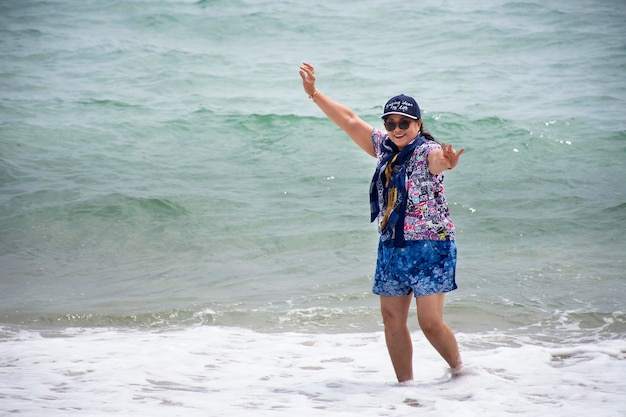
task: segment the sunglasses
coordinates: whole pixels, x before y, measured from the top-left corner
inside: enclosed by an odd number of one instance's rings
[[[396,126],[400,128],[398,129],[404,130],[408,129],[410,125],[411,122],[407,120],[402,120],[397,123],[397,124],[393,121],[385,121],[384,125],[386,130],[390,132],[394,130],[395,130]]]

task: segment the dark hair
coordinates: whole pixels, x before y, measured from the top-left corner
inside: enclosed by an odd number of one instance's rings
[[[437,142],[432,135],[424,126],[423,121],[422,124],[420,131],[421,135],[427,139],[427,140],[431,140]]]

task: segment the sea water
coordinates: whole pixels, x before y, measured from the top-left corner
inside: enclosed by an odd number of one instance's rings
[[[0,415],[254,416],[271,415],[335,416],[476,415],[620,416],[626,414],[626,301],[625,223],[626,219],[626,6],[620,1],[477,2],[271,1],[90,1],[2,1],[0,12]],[[424,338],[412,312],[409,323],[414,344],[415,381],[398,385],[385,348],[377,297],[370,294],[378,233],[369,220],[368,187],[375,163],[321,113],[303,91],[297,68],[303,60],[315,64],[318,88],[381,129],[381,107],[388,98],[401,92],[418,98],[425,125],[438,140],[466,149],[457,168],[445,174],[446,192],[459,237],[458,289],[446,296],[445,319],[456,334],[466,367],[462,376],[454,376]]]

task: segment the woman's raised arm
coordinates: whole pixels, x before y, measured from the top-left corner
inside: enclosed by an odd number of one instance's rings
[[[372,135],[373,127],[360,118],[349,108],[331,99],[315,88],[315,73],[314,68],[311,64],[303,63],[300,68],[299,72],[303,82],[304,90],[325,114],[330,119],[349,135],[352,140],[367,153],[371,156],[376,157],[371,137]]]

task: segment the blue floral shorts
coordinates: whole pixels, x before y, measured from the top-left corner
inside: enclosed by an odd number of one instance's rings
[[[413,292],[415,297],[448,292],[457,288],[455,277],[457,251],[455,241],[416,240],[406,242],[406,247],[397,248],[390,244],[380,241],[378,249],[378,254],[373,289],[374,294],[385,296],[404,296]]]

